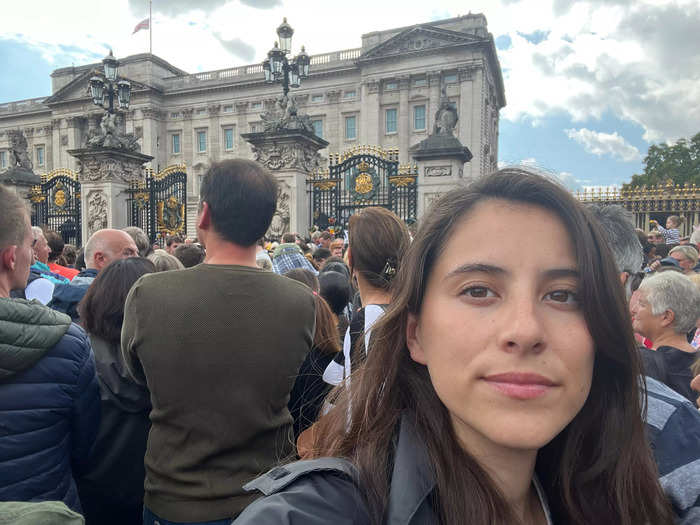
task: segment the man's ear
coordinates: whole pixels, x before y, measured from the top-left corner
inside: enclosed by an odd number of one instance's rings
[[[100,270],[106,265],[106,259],[104,253],[101,251],[95,251],[93,255],[93,264],[95,268],[95,269]]]
[[[0,264],[2,264],[2,269],[8,271],[14,271],[16,264],[17,245],[10,245],[0,251]]]
[[[628,272],[624,271],[620,273],[620,279],[623,286],[625,285],[630,274]]]
[[[669,326],[674,322],[675,318],[675,314],[672,310],[668,309],[667,310],[663,312],[662,316],[661,323],[663,327],[667,327]]]
[[[411,358],[416,362],[420,364],[427,365],[427,361],[425,353],[421,343],[419,320],[415,314],[408,314],[408,320],[406,328],[406,340]]]
[[[199,211],[197,219],[197,228],[200,229],[206,230],[210,229],[211,221],[211,210],[207,202],[202,202],[200,211]]]

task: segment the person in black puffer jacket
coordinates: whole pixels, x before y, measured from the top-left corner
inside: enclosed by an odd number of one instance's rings
[[[52,310],[36,302],[9,298],[10,290],[19,288],[26,283],[32,258],[32,237],[28,217],[23,205],[15,195],[0,186],[0,276],[0,473],[0,501],[31,501],[60,500],[73,510],[80,512],[81,507],[73,475],[83,468],[97,433],[100,416],[99,392],[93,355],[85,332],[71,321],[69,316]]]

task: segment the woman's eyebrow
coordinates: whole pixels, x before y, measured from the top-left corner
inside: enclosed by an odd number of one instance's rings
[[[545,277],[550,279],[561,278],[574,278],[578,279],[580,277],[580,273],[574,268],[552,268],[554,269],[549,269],[542,272]]]
[[[482,263],[466,263],[452,270],[446,275],[444,279],[448,279],[454,276],[469,273],[479,272],[480,273],[485,273],[495,275],[507,275],[509,272],[503,268],[488,264]]]

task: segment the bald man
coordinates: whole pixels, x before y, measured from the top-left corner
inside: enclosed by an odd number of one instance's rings
[[[70,283],[56,286],[52,299],[48,306],[61,312],[69,314],[75,323],[79,320],[77,305],[82,299],[90,285],[100,271],[114,260],[138,256],[138,249],[132,237],[122,230],[110,229],[102,229],[94,233],[88,240],[85,246],[85,255],[86,269],[79,273]]]

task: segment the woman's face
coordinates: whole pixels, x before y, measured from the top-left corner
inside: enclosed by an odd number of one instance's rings
[[[591,386],[594,361],[594,344],[577,300],[579,281],[573,247],[566,229],[557,216],[540,207],[495,199],[479,203],[455,228],[429,277],[420,314],[410,317],[407,330],[408,346],[413,360],[427,366],[435,391],[450,413],[456,433],[466,449],[473,453],[498,447],[535,450],[552,440],[574,417],[585,403]],[[539,248],[522,250],[524,244]]]
[[[636,302],[630,304],[630,310],[632,318],[633,328],[635,332],[653,341],[658,332],[663,329],[663,324],[664,314],[654,315],[651,308],[646,291],[642,289],[639,289]]]

